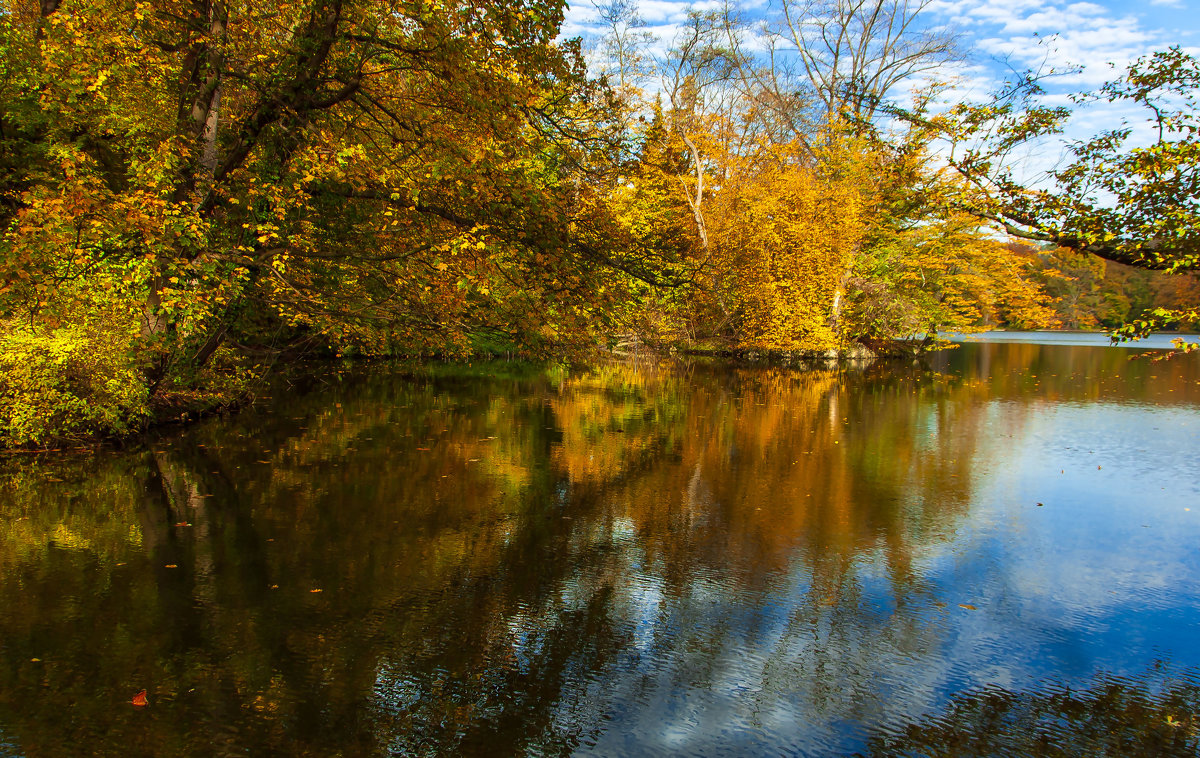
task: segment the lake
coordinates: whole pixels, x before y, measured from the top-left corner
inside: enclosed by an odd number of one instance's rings
[[[240,414],[172,431],[125,450],[0,460],[0,756],[415,755],[1196,755],[1200,727],[1200,362],[1195,354],[1157,362],[1118,347],[973,341],[918,361],[810,371],[687,360],[613,364],[585,371],[508,364],[329,372]]]
[[[1047,345],[1104,346],[1136,349],[1141,351],[1173,349],[1175,340],[1182,340],[1188,343],[1200,342],[1200,335],[1188,333],[1153,333],[1139,340],[1121,342],[1113,344],[1107,333],[1076,331],[990,331],[974,333],[946,333],[941,336],[951,341],[971,343],[977,342],[992,343],[1031,343]]]

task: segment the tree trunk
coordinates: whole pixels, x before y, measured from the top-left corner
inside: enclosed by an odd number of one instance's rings
[[[844,304],[845,290],[853,271],[858,254],[857,248],[851,255],[849,260],[839,278],[835,290],[831,310],[830,327],[835,336],[838,337],[841,326]]]
[[[693,198],[691,192],[687,193],[687,200],[692,210],[703,250],[707,253],[709,249],[709,242],[705,220],[702,207],[704,188],[704,174],[701,154],[694,142],[685,133],[681,133],[682,138],[691,153],[695,167],[696,179],[695,197]]]

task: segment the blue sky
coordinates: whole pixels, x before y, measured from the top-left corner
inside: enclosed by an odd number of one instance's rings
[[[965,62],[937,71],[937,79],[957,82],[948,98],[980,101],[997,88],[1011,70],[1052,68],[1063,72],[1078,67],[1079,71],[1048,80],[1046,104],[1071,105],[1069,94],[1092,89],[1117,76],[1133,59],[1177,44],[1200,57],[1200,0],[1110,0],[1078,2],[1067,0],[932,0],[925,13],[929,26],[950,28],[958,34],[967,53]],[[724,0],[639,0],[639,13],[659,40],[659,50],[665,50],[689,10],[720,10]],[[1081,140],[1105,130],[1119,127],[1123,121],[1135,126],[1146,122],[1144,113],[1102,104],[1077,110],[1065,133],[1066,140]],[[571,0],[562,36],[592,38],[602,32],[594,5],[588,0]],[[1062,160],[1061,143],[1050,142],[1036,148],[1022,160],[1028,164],[1017,172],[1029,179]],[[734,8],[749,18],[767,15],[774,0],[730,1]],[[905,101],[905,92],[892,92],[892,99]]]
[[[974,77],[998,69],[997,61],[1007,55],[1017,64],[1036,65],[1047,55],[1051,64],[1061,67],[1071,64],[1084,66],[1084,73],[1071,80],[1079,86],[1095,85],[1109,77],[1108,63],[1122,64],[1149,52],[1178,44],[1200,54],[1200,0],[1109,0],[1105,2],[1072,2],[1057,0],[934,0],[928,9],[929,23],[957,29],[973,52],[973,60],[963,73]],[[690,8],[715,11],[723,4],[720,0],[639,0],[639,11],[653,32],[666,42],[674,33]],[[563,36],[589,36],[598,32],[596,8],[586,0],[574,0],[568,10]],[[733,3],[734,7],[750,15],[766,13],[767,0]]]

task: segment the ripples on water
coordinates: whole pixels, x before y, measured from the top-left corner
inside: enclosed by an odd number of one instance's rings
[[[610,366],[587,372],[492,367],[333,377],[307,393],[278,392],[277,406],[203,424],[130,451],[6,463],[0,469],[0,755],[1084,755],[1194,755],[1199,724],[1200,486],[1200,368],[1194,356],[1164,362],[1128,361],[1128,350],[1000,343],[962,346],[918,366],[806,372],[697,363]],[[145,687],[150,706],[129,703]]]

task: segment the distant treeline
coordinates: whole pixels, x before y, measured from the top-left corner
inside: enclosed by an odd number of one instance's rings
[[[1115,329],[1132,320],[1145,318],[1156,309],[1167,309],[1193,313],[1200,308],[1200,278],[1195,273],[1173,274],[1133,267],[1064,248],[1037,249],[1019,243],[1008,246],[1013,253],[1028,258],[1057,318],[1056,328],[1079,330]],[[1200,324],[1196,318],[1183,318],[1173,325],[1181,331],[1194,331]]]

